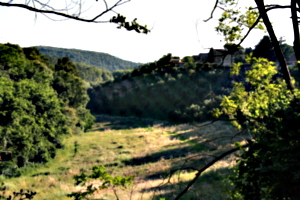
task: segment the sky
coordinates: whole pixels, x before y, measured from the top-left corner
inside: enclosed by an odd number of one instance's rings
[[[148,34],[139,34],[135,32],[122,29],[117,29],[115,24],[105,23],[89,23],[72,20],[54,21],[40,14],[35,15],[33,12],[18,8],[0,7],[0,43],[11,43],[20,45],[22,47],[37,46],[42,45],[55,47],[79,49],[107,53],[122,59],[135,62],[145,63],[154,61],[169,53],[180,57],[196,55],[200,53],[208,52],[210,48],[223,48],[224,40],[215,30],[221,11],[217,11],[213,19],[207,22],[202,21],[209,17],[214,4],[213,0],[133,0],[115,9],[118,12],[125,16],[130,20],[137,18],[139,23],[143,25],[146,24],[152,31]],[[283,36],[289,45],[293,42],[290,16],[289,12],[281,11],[271,11],[270,17],[278,37]],[[254,47],[266,33],[262,31],[254,31],[242,44],[243,47]],[[103,10],[103,1],[87,0],[87,6],[92,7],[83,14],[88,16],[94,13],[98,10]],[[286,0],[269,0],[269,2],[285,2],[290,3]],[[111,5],[117,0],[107,0],[108,4]],[[107,15],[103,20],[109,19],[112,15]],[[26,0],[15,0],[21,3]],[[52,0],[52,2],[59,2],[64,1]],[[244,4],[247,0],[240,0]],[[268,4],[268,0],[264,1]]]

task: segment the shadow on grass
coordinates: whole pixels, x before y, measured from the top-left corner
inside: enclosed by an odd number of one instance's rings
[[[41,176],[47,176],[51,174],[50,172],[40,172],[42,173],[37,173],[32,175],[32,177]]]
[[[171,159],[182,157],[186,157],[187,155],[191,150],[191,148],[189,147],[183,147],[181,148],[171,149],[155,153],[142,157],[134,158],[129,160],[123,161],[124,164],[133,166],[142,165],[149,163],[157,162],[161,160],[162,159],[166,160]]]
[[[143,128],[150,127],[156,125],[164,126],[168,126],[169,124],[168,122],[145,118],[129,117],[112,116],[108,115],[95,115],[96,119],[95,123],[100,123],[101,125],[100,127],[96,127],[92,130],[95,131],[104,131],[108,129],[115,130],[128,129],[139,128]]]
[[[189,200],[197,200],[201,199],[210,200],[224,200],[229,198],[226,193],[232,189],[232,187],[229,183],[229,176],[233,174],[233,170],[226,168],[218,168],[220,169],[210,171],[202,174],[194,184],[180,199]],[[152,188],[142,189],[141,193],[146,192],[150,192],[154,194],[154,200],[165,199],[173,199],[179,195],[183,191],[190,181],[180,181],[180,176],[184,175],[184,171],[183,174],[176,173],[173,178],[169,182],[167,178],[161,185]]]
[[[157,163],[163,160],[167,162],[171,163],[172,167],[168,170],[173,170],[181,167],[190,168],[197,166],[198,167],[204,166],[208,161],[212,159],[212,157],[208,156],[204,156],[198,153],[194,148],[190,146],[186,146],[186,147],[177,148],[175,149],[171,149],[151,154],[143,157],[133,158],[129,160],[125,160],[121,162],[128,166],[134,166],[143,165],[151,163]],[[155,173],[148,174],[145,178],[147,179],[156,180],[160,179],[166,176],[169,172],[162,169],[163,170],[156,170]]]

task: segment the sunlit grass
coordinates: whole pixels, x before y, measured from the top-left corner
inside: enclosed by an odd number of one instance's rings
[[[199,169],[216,156],[233,146],[234,142],[243,140],[243,136],[231,138],[237,132],[233,127],[226,123],[222,122],[217,122],[212,125],[199,128],[197,126],[184,124],[174,126],[170,125],[162,126],[157,125],[153,126],[142,126],[135,128],[126,127],[126,118],[116,118],[107,117],[107,120],[103,120],[97,123],[90,132],[78,135],[74,135],[65,139],[64,144],[65,148],[58,152],[56,158],[43,165],[33,165],[22,169],[22,177],[8,179],[2,178],[10,191],[18,191],[20,188],[32,190],[38,192],[35,199],[71,199],[66,197],[68,193],[82,189],[74,184],[73,176],[79,173],[81,169],[89,170],[95,165],[104,165],[112,175],[127,176],[134,176],[134,184],[125,190],[118,190],[120,199],[157,199],[161,198],[171,199],[179,193],[195,175],[195,171],[191,170],[178,171],[170,179],[167,176],[169,172],[175,169],[193,167]],[[235,157],[231,156],[217,163],[205,172],[187,194],[186,199],[197,199],[197,197],[210,197],[206,199],[225,199],[224,195],[221,191],[225,188],[223,180],[232,172],[229,168],[235,164]],[[115,199],[115,197],[112,190],[107,189],[96,194],[96,198]]]

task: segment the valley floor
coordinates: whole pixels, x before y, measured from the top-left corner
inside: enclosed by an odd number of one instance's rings
[[[65,196],[73,191],[84,190],[84,186],[74,186],[73,176],[78,174],[83,170],[90,171],[93,165],[103,165],[112,176],[134,176],[134,183],[126,189],[114,189],[120,200],[165,199],[174,199],[194,177],[195,173],[192,168],[200,169],[222,152],[234,147],[234,143],[244,140],[244,135],[235,135],[238,131],[226,122],[217,122],[200,128],[204,124],[188,124],[172,125],[163,121],[125,117],[115,117],[104,115],[97,115],[97,121],[90,132],[69,137],[64,142],[65,148],[59,151],[57,157],[45,165],[33,165],[22,169],[22,177],[8,179],[1,177],[2,181],[8,187],[8,191],[18,191],[22,188],[38,192],[34,199],[43,200],[71,199]],[[229,190],[228,176],[233,172],[231,168],[235,163],[235,156],[230,156],[210,167],[192,187],[182,199],[212,199],[227,199],[224,190]],[[113,189],[104,189],[90,199],[104,199],[111,200],[116,199]],[[174,173],[172,177],[168,176],[171,170],[184,169]]]

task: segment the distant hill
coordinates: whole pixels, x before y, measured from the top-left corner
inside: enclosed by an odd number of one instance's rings
[[[90,51],[74,49],[58,48],[54,47],[42,46],[36,46],[42,54],[52,57],[69,57],[72,61],[89,65],[95,66],[101,69],[104,69],[110,71],[121,70],[131,68],[135,68],[142,64],[123,60],[119,58],[113,56],[106,53],[102,53]]]

